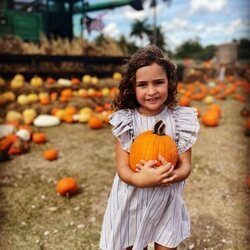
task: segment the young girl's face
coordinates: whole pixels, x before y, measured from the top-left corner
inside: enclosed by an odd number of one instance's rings
[[[139,102],[140,106],[138,109],[140,113],[149,116],[158,115],[164,108],[164,104],[167,98],[168,94],[168,79],[166,73],[163,68],[159,65],[155,63],[151,64],[151,65],[139,68],[136,72],[135,78],[136,78],[135,90],[137,101]]]

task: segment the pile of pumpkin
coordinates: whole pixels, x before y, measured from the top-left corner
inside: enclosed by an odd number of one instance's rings
[[[18,155],[26,153],[29,151],[31,143],[42,144],[47,142],[46,134],[43,132],[33,132],[32,126],[26,125],[21,125],[12,123],[14,124],[4,124],[0,125],[0,132],[1,130],[0,139],[1,137],[0,144],[0,161],[4,161],[9,159],[13,155]],[[53,148],[45,150],[43,155],[46,160],[52,161],[57,159],[58,155],[58,150]]]
[[[116,94],[118,90],[116,86],[109,87],[105,86],[101,87],[98,83],[99,81],[97,77],[92,77],[88,75],[84,75],[81,82],[79,78],[74,78],[70,80],[66,79],[60,79],[56,80],[49,77],[44,84],[42,77],[36,76],[31,79],[30,84],[27,84],[23,76],[19,74],[15,76],[12,80],[9,85],[5,83],[4,79],[0,78],[0,106],[6,107],[9,104],[13,103],[17,104],[16,109],[17,111],[17,107],[22,110],[28,106],[30,107],[34,104],[38,103],[42,105],[47,105],[51,104],[55,106],[61,105],[61,106],[67,103],[75,97],[86,98],[103,98],[106,100],[111,100]],[[117,85],[117,83],[120,78],[120,74],[116,72],[113,77]],[[102,99],[97,102],[102,104]],[[13,110],[14,105],[12,105]]]
[[[34,76],[31,80],[29,85],[31,88],[26,88],[28,93],[21,92],[26,84],[24,77],[20,74],[17,74],[11,81],[8,87],[3,78],[0,78],[0,104],[6,112],[2,112],[2,121],[21,123],[28,125],[33,124],[36,126],[46,126],[57,125],[61,122],[74,123],[74,122],[89,123],[89,127],[94,129],[101,128],[107,122],[110,111],[110,103],[111,101],[118,91],[118,87],[98,87],[99,79],[88,75],[84,75],[81,80],[77,78],[67,79],[60,79],[56,80],[50,77],[44,82],[42,78],[38,76]],[[92,102],[86,102],[90,106],[84,106],[83,103],[76,105],[71,105],[69,101],[75,97],[78,98],[91,98]],[[121,74],[116,71],[113,75],[113,79],[117,82],[121,79]],[[41,105],[50,105],[45,109],[41,109]],[[44,90],[44,86],[54,86],[52,89],[48,88]],[[99,102],[95,102],[95,98],[99,98]],[[54,88],[57,84],[61,88]],[[78,86],[80,88],[71,88],[74,86]],[[14,104],[20,105],[18,107]],[[9,88],[11,90],[5,90]]]
[[[250,92],[250,84],[245,80],[238,80],[232,77],[228,77],[228,82],[222,82],[217,79],[211,80],[205,85],[198,81],[196,81],[193,83],[186,84],[180,83],[178,85],[179,100],[178,104],[181,106],[192,106],[192,102],[202,102],[206,105],[206,109],[202,112],[198,105],[197,107],[198,114],[201,119],[202,124],[208,127],[214,127],[219,125],[219,122],[222,115],[222,111],[220,105],[215,100],[225,100],[229,98],[232,98],[239,101],[243,103],[247,103],[247,96]]]

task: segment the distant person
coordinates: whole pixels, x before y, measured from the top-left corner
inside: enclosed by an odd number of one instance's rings
[[[176,106],[177,79],[175,66],[159,48],[150,45],[138,50],[128,61],[123,70],[123,77],[119,86],[119,93],[112,103],[114,112],[110,118],[110,122],[113,127],[112,132],[117,139],[115,148],[116,156],[116,167],[117,173],[115,177],[105,213],[101,232],[100,245],[101,250],[140,250],[145,249],[153,242],[156,250],[176,249],[182,241],[190,236],[190,222],[188,213],[182,197],[185,179],[189,176],[191,169],[191,147],[196,141],[199,128],[197,113],[194,108]],[[167,128],[167,134],[173,138],[177,144],[178,150],[178,162],[175,167],[164,158],[159,155],[160,166],[156,167],[156,160],[143,161],[137,165],[136,171],[131,170],[129,163],[129,154],[132,141],[143,131],[152,130],[158,120],[163,120]]]
[[[223,65],[220,67],[219,76],[218,77],[220,81],[224,81],[225,77],[226,67],[227,66]]]

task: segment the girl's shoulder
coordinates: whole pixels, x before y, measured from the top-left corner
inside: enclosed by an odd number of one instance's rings
[[[173,109],[173,113],[174,115],[187,116],[196,116],[197,118],[198,113],[196,108],[191,107],[177,106]]]
[[[125,123],[131,121],[132,119],[132,110],[130,109],[123,109],[116,111],[112,113],[111,114],[109,117],[109,121],[112,126],[116,126],[125,122]]]
[[[173,117],[175,121],[176,129],[176,133],[178,149],[179,153],[182,153],[186,151],[196,142],[198,135],[198,134],[200,127],[198,119],[198,113],[196,109],[191,107],[186,107],[178,106],[174,108],[173,113]]]
[[[112,113],[109,117],[109,121],[112,126],[112,134],[121,141],[123,149],[127,151],[129,151],[133,138],[133,121],[132,114],[133,110],[129,109],[123,109]]]

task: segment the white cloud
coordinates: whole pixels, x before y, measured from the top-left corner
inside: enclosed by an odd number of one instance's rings
[[[112,38],[113,38],[117,39],[121,34],[121,33],[116,23],[110,23],[106,25],[103,30],[103,33],[108,36]]]
[[[161,24],[161,26],[164,32],[175,32],[181,29],[183,30],[183,29],[188,27],[188,20],[179,18],[175,18],[169,21],[163,21]]]
[[[225,28],[225,34],[228,35],[232,35],[238,31],[244,30],[248,30],[249,32],[249,21],[244,22],[242,19],[238,18],[239,19],[232,20],[229,24],[227,28],[226,30]]]
[[[141,21],[147,18],[149,14],[150,9],[149,8],[149,4],[147,0],[143,5],[143,10],[138,11],[133,8],[130,6],[126,6],[122,8],[119,9],[122,10],[123,15],[123,19],[125,17],[126,19],[130,21],[134,21],[136,20]],[[120,17],[121,19],[121,14]]]
[[[222,10],[227,6],[227,0],[191,0],[190,4],[191,6],[190,13],[194,13],[200,11],[217,12],[221,11]]]

